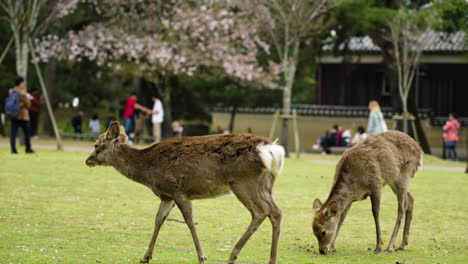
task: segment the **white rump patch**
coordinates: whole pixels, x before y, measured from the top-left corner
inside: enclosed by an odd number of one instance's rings
[[[280,145],[276,144],[276,140],[275,143],[266,145],[258,145],[257,148],[260,157],[265,167],[274,174],[277,175],[282,171],[284,165],[284,161],[285,153],[284,148]]]

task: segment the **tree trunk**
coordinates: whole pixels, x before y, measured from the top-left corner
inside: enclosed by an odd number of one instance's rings
[[[422,127],[421,121],[417,114],[416,93],[414,88],[410,93],[408,99],[408,108],[409,112],[413,114],[415,118],[414,122],[416,131],[413,131],[417,136],[418,141],[423,150],[425,154],[431,154],[431,149],[424,131]]]
[[[405,96],[401,95],[400,96],[402,101],[403,111],[403,115],[402,113],[403,119],[403,132],[407,134],[408,134],[408,114],[409,116],[407,105],[407,98]]]
[[[289,157],[289,121],[288,119],[291,115],[291,98],[292,88],[294,83],[297,66],[298,61],[299,47],[299,41],[296,41],[293,46],[292,57],[287,57],[283,59],[283,64],[287,65],[285,73],[284,71],[285,81],[285,85],[283,89],[283,114],[281,139],[281,143],[285,150],[286,157]]]
[[[50,60],[45,66],[45,76],[44,76],[47,92],[49,96],[49,100],[52,106],[53,109],[54,106],[54,99],[53,101],[55,88],[56,72],[56,61],[54,60]],[[43,117],[43,133],[50,136],[54,136],[54,131],[50,116],[48,112],[46,112],[46,113]]]
[[[2,136],[6,136],[5,129],[3,124],[3,120],[1,120],[1,112],[0,113],[0,135]],[[1,111],[3,110],[0,110],[0,112]]]
[[[234,104],[231,110],[231,112],[229,124],[229,128],[228,128],[231,134],[232,132],[233,134],[234,129],[235,117],[236,117],[237,109],[237,104]]]
[[[173,120],[172,119],[171,93],[171,85],[177,85],[176,77],[172,78],[168,76],[161,73],[156,73],[156,76],[150,80],[154,85],[158,93],[161,97],[162,104],[164,112],[162,127],[161,129],[163,138],[169,138],[173,136],[172,125]]]

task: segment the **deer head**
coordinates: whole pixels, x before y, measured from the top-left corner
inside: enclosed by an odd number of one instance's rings
[[[337,229],[339,221],[338,208],[338,204],[334,201],[327,205],[329,206],[324,207],[320,200],[316,199],[313,204],[313,208],[315,215],[313,223],[313,230],[314,234],[317,238],[319,245],[319,252],[322,254],[326,254],[332,249],[332,245]]]
[[[102,166],[107,166],[111,165],[110,162],[114,153],[115,148],[120,144],[126,144],[128,139],[122,126],[119,126],[119,122],[112,122],[106,132],[99,136],[95,143],[95,148],[92,154],[88,157],[85,164],[91,167],[99,165]]]

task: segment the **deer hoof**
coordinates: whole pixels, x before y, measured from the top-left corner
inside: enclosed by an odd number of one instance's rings
[[[199,262],[199,264],[205,264],[205,262],[207,259],[207,258],[203,256],[204,257],[200,257]]]
[[[400,246],[400,247],[397,248],[396,251],[403,251],[404,249],[404,248]]]
[[[384,251],[387,253],[392,253],[394,250],[390,248],[389,248]]]
[[[374,251],[374,253],[379,253],[383,250],[382,249],[378,247],[379,248],[375,248]]]
[[[150,261],[152,257],[150,256],[146,256],[146,254],[142,260],[140,260],[140,263],[149,263],[149,261]]]

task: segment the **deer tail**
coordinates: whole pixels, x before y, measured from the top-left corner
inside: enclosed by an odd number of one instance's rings
[[[274,143],[263,145],[265,144],[257,145],[258,154],[263,164],[268,171],[275,177],[280,174],[284,166],[285,157],[285,153],[284,148],[275,141]]]

